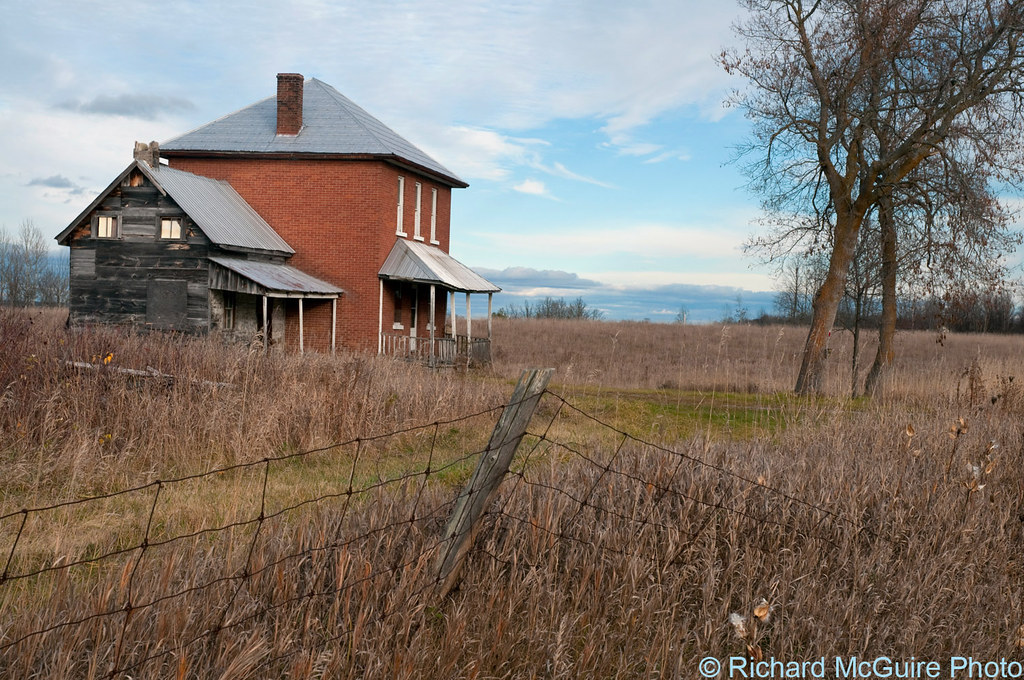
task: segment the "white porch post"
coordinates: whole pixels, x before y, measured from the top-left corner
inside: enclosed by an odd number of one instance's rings
[[[303,315],[304,311],[303,298],[298,298],[299,308],[299,346],[300,354],[304,354],[304,326]]]
[[[378,353],[379,355],[383,353],[383,305],[384,283],[383,279],[379,279],[379,308],[378,331]]]
[[[450,301],[449,305],[451,320],[451,335],[453,339],[457,341],[457,328],[456,321],[455,298],[455,292],[453,289],[450,293]]]
[[[263,322],[263,345],[264,353],[268,348],[269,339],[268,336],[268,300],[266,295],[262,295]]]
[[[336,297],[332,299],[332,316],[331,339],[331,354],[334,355],[336,350],[336,336],[337,314],[337,299]]]
[[[492,336],[492,313],[493,293],[488,293],[488,310],[487,315],[488,332],[487,337],[489,341]]]
[[[469,366],[472,355],[472,342],[471,319],[471,310],[470,293],[466,292],[466,308],[467,330],[467,366]]]
[[[432,367],[435,363],[435,325],[436,295],[435,284],[430,284],[430,309],[429,320],[430,342],[430,364]]]

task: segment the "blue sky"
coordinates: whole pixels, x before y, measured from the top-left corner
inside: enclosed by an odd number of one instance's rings
[[[713,58],[733,40],[730,27],[740,8],[727,0],[663,0],[547,2],[135,2],[129,6],[92,1],[18,3],[0,0],[16,18],[0,28],[0,224],[12,229],[28,218],[48,234],[62,230],[130,161],[133,142],[168,139],[275,93],[277,72],[297,72],[326,81],[468,181],[471,187],[453,192],[452,254],[507,289],[495,302],[499,306],[547,295],[582,298],[611,317],[670,321],[684,305],[693,321],[720,319],[739,296],[752,313],[771,306],[771,271],[739,251],[759,214],[757,197],[747,192],[737,166],[727,163],[748,129],[742,114],[721,104],[734,86]]]

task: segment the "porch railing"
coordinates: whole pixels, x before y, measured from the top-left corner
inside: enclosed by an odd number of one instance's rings
[[[382,353],[386,355],[440,365],[454,365],[469,360],[470,363],[479,364],[489,363],[491,359],[490,338],[468,338],[463,335],[433,338],[411,337],[407,334],[389,333],[382,333]]]

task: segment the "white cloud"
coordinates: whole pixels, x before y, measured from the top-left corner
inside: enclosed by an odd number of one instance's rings
[[[553,176],[591,184],[606,188],[615,188],[611,184],[586,176],[579,174],[568,169],[561,162],[554,162],[551,166],[547,166],[538,162],[532,166]]]
[[[509,136],[493,130],[463,126],[448,126],[437,130],[420,129],[423,136],[435,140],[432,144],[419,144],[423,149],[465,179],[480,179],[496,181],[507,180],[516,167],[535,164],[539,149],[549,144],[542,139]]]
[[[544,183],[538,180],[531,179],[527,179],[512,187],[515,191],[526,194],[538,196],[549,197],[550,195]]]

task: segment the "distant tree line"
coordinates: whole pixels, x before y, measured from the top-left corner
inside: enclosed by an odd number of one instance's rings
[[[934,330],[943,329],[962,332],[1024,333],[1024,304],[1016,298],[1008,285],[998,285],[982,281],[978,287],[960,289],[905,286],[897,297],[898,325],[899,329]],[[781,269],[772,313],[762,313],[755,321],[759,323],[781,323],[805,325],[811,320],[813,296],[824,276],[823,264],[811,258],[793,258]],[[861,261],[854,259],[834,326],[857,334],[863,328],[877,329],[881,322],[882,306],[880,281],[868,274],[873,268],[861,266]]]
[[[500,308],[495,315],[502,318],[523,319],[557,319],[580,320],[600,320],[604,318],[604,313],[600,310],[588,306],[581,296],[568,303],[564,298],[554,298],[549,296],[538,302],[531,303],[527,300],[520,305],[514,304]]]
[[[66,257],[49,251],[49,241],[31,220],[25,220],[16,234],[11,234],[5,226],[0,225],[0,304],[15,306],[67,306],[69,296],[68,263]]]

